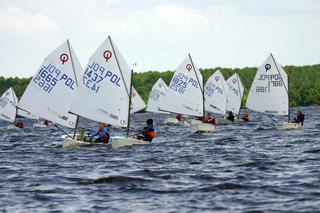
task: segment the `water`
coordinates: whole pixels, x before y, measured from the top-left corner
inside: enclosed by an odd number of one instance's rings
[[[30,121],[25,120],[27,128],[21,131],[1,129],[0,142],[0,212],[41,212],[45,211],[60,212],[71,212],[75,211],[88,212],[244,212],[266,211],[301,212],[320,211],[320,168],[319,164],[320,144],[320,109],[317,107],[303,108],[306,115],[306,123],[302,130],[284,131],[272,130],[272,120],[265,116],[251,113],[251,118],[259,122],[217,127],[218,131],[214,134],[192,135],[187,127],[176,127],[160,125],[164,116],[157,116],[149,114],[138,114],[133,117],[134,129],[139,129],[146,118],[153,117],[159,125],[157,141],[151,145],[120,149],[111,149],[104,146],[94,146],[86,148],[62,148],[60,139],[61,133],[53,126],[47,129],[32,129]],[[82,119],[81,125],[93,130],[96,124]],[[120,130],[113,130],[113,134],[125,134]],[[0,126],[5,127],[6,123],[1,121]]]

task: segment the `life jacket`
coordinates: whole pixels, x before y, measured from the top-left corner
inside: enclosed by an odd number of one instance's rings
[[[19,128],[24,128],[24,124],[21,122],[20,122],[15,125]]]
[[[110,135],[110,131],[105,127],[104,128],[100,128],[98,132],[99,136],[101,135],[104,129],[107,129],[107,132],[106,133],[101,140],[101,141],[106,142],[110,141],[109,140]]]
[[[176,117],[177,120],[180,121],[181,121],[183,117],[182,116],[181,114],[177,114]]]
[[[146,135],[152,139],[156,136],[155,130],[153,126],[148,126],[146,131]]]
[[[214,125],[216,125],[216,118],[214,117],[210,117],[212,118],[208,119],[208,123],[210,123]]]

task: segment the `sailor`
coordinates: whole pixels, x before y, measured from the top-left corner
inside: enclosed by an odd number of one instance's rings
[[[101,122],[99,122],[99,128],[92,136],[94,140],[94,142],[103,143],[108,143],[110,138],[110,132],[108,128],[107,128],[105,123]]]
[[[227,120],[229,120],[233,122],[234,122],[234,116],[232,112],[233,111],[229,111],[228,115]]]
[[[22,121],[20,120],[19,122],[14,125],[19,128],[24,128],[24,125]]]
[[[295,119],[294,118],[295,123],[300,123],[302,126],[304,124],[305,116],[302,112],[302,111],[299,110]]]
[[[150,142],[152,142],[152,141],[155,136],[155,129],[153,125],[153,119],[149,119],[147,120],[146,121],[146,125],[140,135],[137,136],[138,141],[139,140],[142,140]]]
[[[208,113],[207,122],[208,123],[215,125],[216,125],[216,118],[210,113]]]
[[[242,120],[245,122],[249,122],[249,115],[247,111],[245,111],[242,116]]]
[[[184,118],[181,114],[177,114],[176,117],[177,120],[180,121],[184,120]]]
[[[49,126],[52,122],[48,120],[45,120],[44,123],[44,125]]]

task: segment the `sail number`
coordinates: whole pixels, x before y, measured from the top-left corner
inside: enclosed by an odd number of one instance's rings
[[[204,94],[210,97],[212,97],[215,92],[216,91],[222,95],[223,95],[223,89],[217,86],[212,82],[208,82],[210,83],[207,83],[204,89]]]
[[[112,72],[107,70],[102,66],[95,62],[91,63],[93,64],[87,66],[86,70],[83,77],[83,85],[84,85],[89,89],[95,92],[97,94],[100,88],[100,83],[105,79],[109,79],[110,82],[115,85],[119,87],[121,87],[120,84],[120,77]]]
[[[264,75],[260,75],[258,79],[256,80],[260,81],[264,81],[263,82],[267,81],[268,82],[267,86],[256,86],[256,92],[259,93],[265,93],[270,92],[270,88],[273,87],[282,87],[283,85],[283,81],[281,75],[277,74],[267,75],[262,74]]]
[[[239,91],[235,88],[233,86],[229,85],[229,89],[237,96],[239,96]]]
[[[152,92],[150,98],[151,99],[156,102],[158,102],[160,96],[165,96],[165,93],[161,91],[154,89],[156,90],[152,90]]]
[[[2,98],[0,98],[0,106],[1,108],[5,108],[6,107],[9,102],[11,106],[12,105],[13,108],[14,106],[14,105],[13,101],[11,101],[6,97]]]
[[[67,75],[63,73],[53,65],[51,64],[46,65],[48,66],[43,66],[37,74],[33,79],[33,82],[45,91],[45,92],[50,93],[52,90],[57,84],[60,81],[64,83],[64,85],[72,90],[74,90],[75,81]]]
[[[198,81],[188,76],[183,74],[184,73],[178,73],[178,74],[174,76],[170,84],[170,88],[182,94],[184,93],[186,89],[188,84],[190,84],[194,87],[198,89],[199,87]]]

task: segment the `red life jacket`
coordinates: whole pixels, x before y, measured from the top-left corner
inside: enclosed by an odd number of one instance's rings
[[[105,134],[101,140],[104,141],[108,141],[109,139],[109,134],[110,134],[108,129],[106,130],[108,130],[106,134]],[[98,132],[99,135],[101,135],[105,127],[104,128],[100,128]]]
[[[181,114],[177,114],[176,117],[177,120],[181,121],[183,117],[182,116]]]
[[[19,128],[24,128],[24,124],[21,122],[20,122],[15,125]]]

